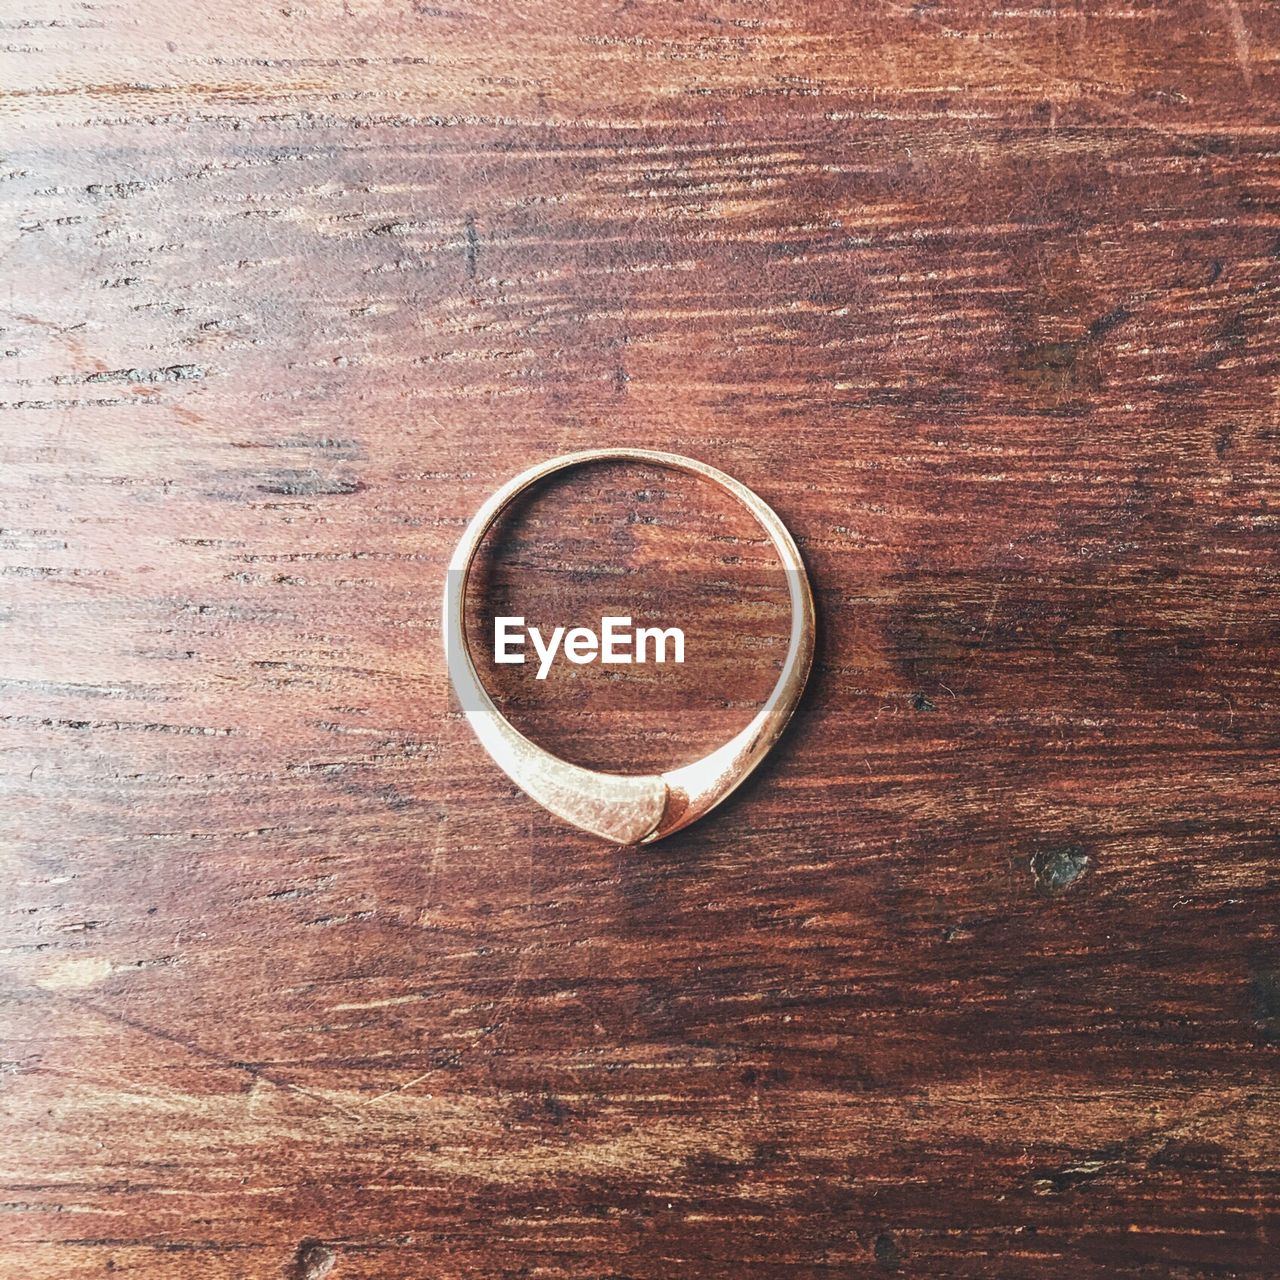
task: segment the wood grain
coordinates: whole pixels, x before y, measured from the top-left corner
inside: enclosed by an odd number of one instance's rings
[[[1280,13],[1258,0],[994,8],[973,3],[431,4],[415,0],[12,1],[0,11],[0,830],[3,834],[0,1272],[6,1280],[471,1277],[788,1280],[885,1274],[970,1277],[1275,1275],[1280,1181],[1277,580],[1280,509]],[[715,816],[640,854],[563,830],[495,773],[447,697],[436,601],[461,526],[501,480],[550,453],[615,441],[686,452],[734,473],[776,507],[802,544],[821,604],[820,659],[800,718],[760,774]],[[678,485],[656,486],[637,526],[643,476],[581,476],[518,516],[492,590],[515,592],[525,571],[584,608],[609,557],[650,575],[754,546],[731,512]],[[540,732],[599,762],[693,752],[757,694],[732,646],[704,663],[696,715],[505,691]]]

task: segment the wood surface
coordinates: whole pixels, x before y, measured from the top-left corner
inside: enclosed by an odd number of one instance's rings
[[[5,0],[0,16],[0,1269],[3,1280],[362,1280],[929,1277],[1269,1276],[1280,1273],[1277,526],[1280,522],[1280,9],[1261,0],[994,7],[970,3],[475,3],[471,0]],[[465,521],[501,480],[554,452],[616,442],[679,450],[726,469],[778,509],[806,554],[821,609],[820,658],[798,719],[758,776],[711,818],[643,852],[609,847],[559,826],[493,769],[446,693],[437,614],[445,563]],[[703,636],[740,623],[751,643],[706,646],[681,699],[650,673],[617,705],[598,679],[501,686],[515,716],[576,758],[619,767],[697,754],[767,689],[775,610],[765,581],[749,609],[695,588],[729,564],[768,571],[740,514],[691,483],[615,468],[571,477],[513,516],[482,592],[590,612],[613,565]]]

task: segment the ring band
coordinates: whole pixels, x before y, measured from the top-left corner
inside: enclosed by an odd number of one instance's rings
[[[482,506],[469,523],[453,555],[446,578],[442,626],[448,672],[456,694],[477,737],[498,766],[532,798],[565,821],[595,835],[627,846],[659,840],[701,818],[736,789],[776,743],[800,699],[812,664],[815,636],[815,613],[811,587],[796,543],[776,513],[748,488],[716,468],[681,455],[644,449],[606,448],[566,454],[535,465],[501,486]],[[466,641],[465,592],[472,564],[486,533],[511,502],[524,491],[555,473],[598,461],[643,463],[687,473],[708,480],[738,500],[764,529],[787,575],[791,612],[790,638],[782,671],[770,695],[750,723],[723,746],[695,762],[659,774],[625,775],[591,770],[557,757],[521,734],[498,710],[479,679]]]

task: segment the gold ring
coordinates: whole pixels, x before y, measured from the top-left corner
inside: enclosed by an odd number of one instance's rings
[[[594,835],[626,845],[654,842],[692,823],[718,805],[742,783],[775,744],[798,703],[811,669],[815,638],[815,610],[809,581],[796,543],[776,513],[750,489],[714,467],[677,454],[642,449],[606,448],[571,453],[539,463],[507,482],[484,503],[468,525],[454,553],[446,577],[442,626],[447,666],[456,695],[477,737],[498,766],[533,799],[562,819]],[[725,745],[693,763],[654,775],[622,775],[587,769],[553,755],[524,736],[505,719],[482,686],[468,648],[464,616],[466,587],[473,560],[488,529],[517,495],[554,473],[594,462],[638,462],[704,477],[738,500],[766,531],[787,575],[791,612],[789,645],[778,681],[753,720]]]

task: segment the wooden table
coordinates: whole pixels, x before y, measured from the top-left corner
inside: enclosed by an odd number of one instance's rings
[[[12,0],[0,15],[0,473],[0,866],[0,1273],[5,1280],[469,1277],[680,1278],[1260,1276],[1280,1271],[1277,527],[1280,522],[1280,10],[1259,0],[994,9],[972,3],[434,4],[423,0]],[[802,544],[822,610],[819,664],[797,722],[759,775],[721,811],[658,847],[612,848],[560,826],[494,770],[446,694],[437,605],[445,562],[467,518],[500,481],[551,453],[615,441],[680,450],[730,471],[776,507]],[[767,689],[776,606],[750,525],[694,483],[623,469],[567,477],[512,518],[486,591],[590,613],[611,573],[708,639],[696,664],[623,707],[595,677],[504,687],[514,714],[575,757],[625,768],[697,754]],[[704,584],[743,567],[762,576],[748,603]]]

